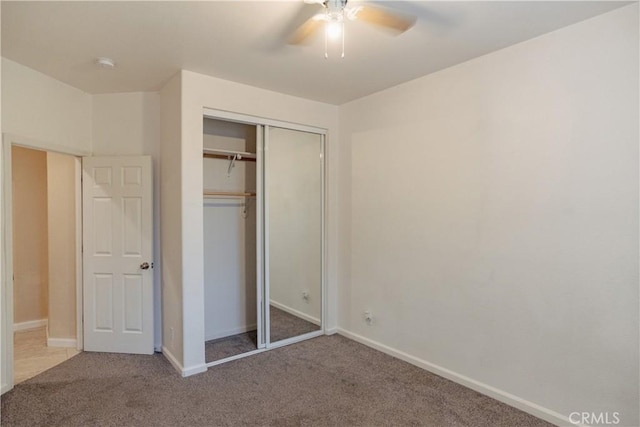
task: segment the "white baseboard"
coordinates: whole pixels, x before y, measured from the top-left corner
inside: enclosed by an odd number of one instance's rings
[[[8,384],[3,384],[0,388],[0,395],[5,393],[13,389],[13,386],[11,386]]]
[[[179,363],[175,356],[165,347],[163,345],[162,349],[162,353],[176,370],[182,377],[186,377],[207,371],[207,365],[205,364],[184,368],[181,363]]]
[[[171,352],[164,346],[162,346],[162,353],[164,356],[171,364],[178,373],[182,374],[183,368],[182,366]]]
[[[257,330],[257,324],[251,324],[253,325],[248,325],[224,331],[216,332],[205,336],[205,341],[209,341],[212,340],[226,337],[243,333],[250,331]]]
[[[556,425],[574,425],[568,417],[504,391],[483,383],[450,370],[385,345],[357,334],[338,328],[337,332],[341,335],[365,345],[402,360],[462,385],[535,416]]]
[[[273,300],[270,300],[269,303],[275,307],[279,309],[295,316],[303,319],[318,326],[321,326],[321,322],[320,319],[311,316],[307,314],[289,307],[282,304]]]
[[[18,323],[14,323],[13,326],[13,330],[14,332],[19,331],[39,328],[45,326],[47,326],[48,322],[48,319],[38,319],[40,320],[35,320]]]
[[[335,327],[333,328],[328,329],[325,331],[325,335],[329,335],[327,336],[333,335],[339,332],[339,328]]]
[[[73,348],[77,348],[77,340],[73,338],[55,338],[47,337],[47,346],[50,347],[60,347]]]
[[[188,367],[189,368],[184,368],[181,373],[182,377],[188,377],[197,374],[201,373],[206,372],[208,368],[206,364],[202,363],[204,364]]]

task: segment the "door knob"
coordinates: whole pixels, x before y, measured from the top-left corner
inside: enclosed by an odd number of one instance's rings
[[[150,268],[150,264],[147,262],[143,262],[140,266],[141,269],[144,270],[148,270]]]

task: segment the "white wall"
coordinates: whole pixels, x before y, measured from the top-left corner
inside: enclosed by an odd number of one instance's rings
[[[351,248],[350,283],[342,293],[340,326],[358,336],[400,351],[422,363],[428,362],[445,369],[454,377],[471,379],[496,391],[523,399],[529,410],[556,422],[574,411],[619,412],[622,426],[639,425],[638,404],[638,204],[638,8],[635,4],[344,105],[340,110],[341,142],[351,148],[350,164],[340,166],[351,171]],[[375,314],[374,324],[367,327],[361,315],[366,308]]]
[[[256,199],[205,198],[203,204],[204,260],[204,297],[205,341],[256,329],[257,308],[256,295]],[[209,190],[235,192],[256,192],[256,163],[248,161],[236,161],[229,174],[230,160],[213,158],[203,158],[203,188]],[[256,152],[256,126],[205,119],[203,147],[240,151]]]
[[[294,97],[182,70],[182,81],[181,178],[181,205],[182,279],[182,305],[184,313],[183,331],[184,367],[194,373],[204,368],[204,357],[203,254],[203,237],[202,184],[203,180],[202,159],[203,136],[202,129],[202,119],[204,107],[330,129],[329,146],[338,142],[331,137],[337,134],[337,107]],[[336,254],[336,224],[337,208],[335,191],[337,182],[332,179],[329,183],[329,216],[328,220],[330,253]],[[335,273],[337,269],[335,257],[328,260],[329,268],[329,308],[328,323],[330,327],[335,324],[334,304],[336,293]],[[329,150],[329,163],[333,165],[331,157],[333,151]],[[175,325],[165,323],[165,330]]]
[[[91,95],[29,68],[2,57],[2,95],[3,132],[30,140],[39,145],[46,144],[49,150],[86,154],[91,152]]]
[[[156,92],[132,92],[130,93],[102,94],[92,95],[92,108],[93,112],[92,129],[92,142],[94,155],[113,156],[126,156],[151,155],[156,161],[159,153],[160,119],[160,94]]]
[[[162,338],[163,352],[180,371],[184,365],[183,350],[183,267],[182,256],[183,240],[181,232],[182,224],[182,172],[181,159],[182,75],[177,73],[161,90],[161,150],[162,166],[160,172],[160,210],[162,299]],[[197,163],[201,163],[200,157]]]
[[[49,294],[48,301],[48,340],[63,339],[68,345],[70,339],[75,340],[77,335],[76,314],[76,172],[75,157],[54,153],[43,153],[46,157],[46,189],[47,207],[45,213],[45,219],[47,223],[48,237],[47,241]],[[53,346],[61,342],[50,341]]]
[[[151,155],[153,167],[154,203],[154,324],[155,332],[154,345],[157,350],[162,347],[161,282],[160,219],[160,94],[155,92],[136,92],[132,93],[101,94],[92,96],[92,151],[94,156],[128,156]]]

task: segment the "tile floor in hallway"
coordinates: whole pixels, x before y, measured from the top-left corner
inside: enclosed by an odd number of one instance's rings
[[[65,361],[80,353],[74,348],[52,347],[47,347],[46,328],[44,326],[40,328],[14,332],[14,384],[20,383]]]

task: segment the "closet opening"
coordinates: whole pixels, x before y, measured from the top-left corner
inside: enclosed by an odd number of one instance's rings
[[[256,126],[205,118],[203,128],[203,229],[204,235],[205,361],[209,363],[257,350],[263,340],[258,335],[258,291],[256,249],[257,234],[256,195],[256,167],[257,133],[261,130]]]

